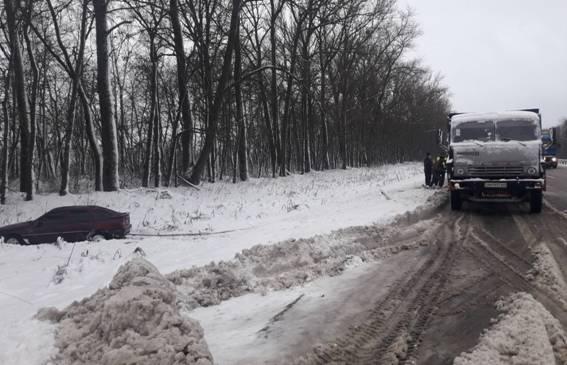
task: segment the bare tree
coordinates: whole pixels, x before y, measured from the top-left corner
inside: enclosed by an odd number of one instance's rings
[[[20,124],[21,133],[20,144],[20,169],[21,173],[20,180],[20,187],[21,191],[26,193],[26,200],[33,200],[33,151],[32,128],[29,115],[30,111],[28,97],[26,93],[26,82],[24,65],[19,37],[19,26],[16,18],[16,14],[20,9],[21,3],[17,1],[5,0],[6,17],[10,39],[10,47],[12,60],[14,68],[14,87],[17,109],[17,113]]]
[[[235,54],[234,67],[234,79],[236,80],[235,87],[236,115],[238,130],[237,144],[238,156],[239,176],[241,181],[245,181],[248,180],[248,157],[247,136],[246,125],[243,113],[242,88],[242,59],[241,50],[240,27],[240,17],[238,17],[235,29],[234,41],[235,43],[234,50]]]
[[[226,47],[224,51],[223,64],[220,78],[218,82],[214,98],[214,102],[210,106],[210,112],[204,145],[200,153],[197,161],[190,178],[190,182],[197,185],[201,182],[201,178],[210,155],[213,151],[213,146],[216,136],[220,107],[222,105],[226,92],[225,88],[229,79],[233,51],[236,40],[236,29],[238,25],[241,7],[241,0],[232,0],[232,8],[229,32],[228,33],[228,39]]]
[[[185,174],[192,163],[192,159],[193,119],[191,109],[189,89],[187,83],[187,66],[184,48],[184,43],[179,16],[179,7],[178,0],[170,0],[170,15],[174,38],[175,52],[177,63],[177,75],[179,94],[179,101],[183,122],[183,126],[184,132],[181,137],[182,155],[182,170]]]
[[[0,204],[6,204],[6,196],[8,185],[8,154],[9,132],[9,116],[8,105],[10,85],[10,72],[9,68],[3,73],[4,85],[4,96],[2,102],[2,112],[3,126],[1,127],[2,131],[2,148],[0,152]]]
[[[109,51],[108,36],[109,32],[107,24],[107,10],[108,3],[104,0],[93,0],[95,17],[96,31],[97,61],[97,88],[99,96],[99,101],[101,122],[102,142],[103,168],[103,191],[117,191],[119,188],[118,163],[118,152],[116,124],[113,113],[113,103],[110,85],[109,62]]]
[[[37,176],[37,188],[50,189],[44,182],[60,179],[59,191],[62,195],[79,187],[85,175],[94,175],[95,189],[115,190],[122,186],[169,184],[177,176],[190,176],[188,181],[198,185],[205,175],[211,183],[231,173],[235,181],[257,176],[305,173],[314,169],[345,168],[413,159],[430,146],[426,130],[434,129],[450,106],[441,79],[419,62],[406,57],[418,32],[412,14],[398,9],[396,0],[272,0],[263,2],[223,0],[118,0],[110,1],[70,0],[22,1],[4,0],[2,10],[12,7],[12,27],[8,27],[9,16],[0,18],[0,70],[10,69],[10,83],[4,98],[7,112],[2,113],[1,153],[8,152],[5,172],[12,180],[27,181],[25,165]],[[19,55],[22,81],[18,81],[15,53]],[[11,52],[14,38],[20,52]],[[28,113],[21,113],[22,104]]]

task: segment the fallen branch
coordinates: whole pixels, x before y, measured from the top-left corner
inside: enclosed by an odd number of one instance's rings
[[[239,228],[241,229],[236,229],[220,231],[210,232],[195,232],[183,233],[161,234],[160,233],[154,234],[134,233],[130,233],[129,236],[146,237],[173,237],[196,236],[205,236],[222,234],[240,231],[247,230],[251,228]]]
[[[200,191],[200,188],[197,186],[193,184],[186,179],[179,175],[176,176],[183,182],[189,186],[199,191]]]
[[[8,293],[1,291],[0,290],[0,294],[16,299],[24,303],[31,305],[33,305],[34,304],[18,296]]]

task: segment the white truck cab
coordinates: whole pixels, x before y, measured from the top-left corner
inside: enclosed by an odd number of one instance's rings
[[[473,113],[453,114],[449,115],[449,157],[448,161],[449,185],[451,196],[451,206],[453,210],[460,210],[464,200],[479,202],[529,202],[531,212],[538,213],[542,210],[542,193],[545,189],[545,171],[542,165],[541,119],[538,108],[529,110],[492,113]]]

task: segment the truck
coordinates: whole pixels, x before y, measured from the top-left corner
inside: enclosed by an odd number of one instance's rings
[[[558,141],[558,133],[557,128],[542,129],[543,158],[545,168],[557,168],[558,164],[557,154],[559,145],[557,139]]]
[[[453,113],[449,115],[447,139],[448,157],[447,161],[451,206],[452,210],[460,210],[464,201],[487,203],[516,203],[529,202],[531,213],[540,213],[542,209],[543,195],[546,186],[545,169],[542,163],[543,152],[541,134],[541,115],[538,109],[525,109],[527,110],[490,113]]]

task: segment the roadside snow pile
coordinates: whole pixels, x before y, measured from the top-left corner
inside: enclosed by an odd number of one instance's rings
[[[271,245],[258,245],[237,254],[233,260],[214,262],[204,266],[181,270],[168,274],[167,278],[175,284],[180,294],[178,304],[182,310],[189,311],[198,307],[216,305],[223,301],[249,293],[265,293],[271,290],[281,290],[305,284],[323,276],[335,276],[364,263],[383,259],[401,252],[426,246],[435,240],[434,234],[436,225],[430,220],[424,220],[411,229],[406,229],[404,234],[409,234],[408,238],[400,237],[395,245],[390,244],[390,237],[402,234],[398,228],[416,220],[429,218],[445,200],[438,194],[431,197],[429,210],[423,209],[413,214],[402,214],[389,226],[372,226],[354,227],[336,231],[332,233],[299,240],[294,239]]]
[[[41,309],[37,316],[38,319],[51,321],[59,324],[56,336],[56,345],[60,351],[53,360],[59,364],[148,364],[194,364],[203,365],[212,364],[212,357],[204,340],[202,327],[196,321],[180,316],[176,308],[176,294],[174,286],[160,274],[152,264],[141,258],[135,258],[121,267],[107,288],[98,291],[90,297],[74,303],[62,311],[53,308]]]
[[[560,268],[548,246],[542,242],[532,249],[532,252],[535,257],[535,261],[532,266],[533,267],[528,274],[528,278],[534,281],[538,286],[551,291],[555,294],[555,296],[565,304],[567,304],[566,299],[567,287]]]
[[[478,345],[469,353],[462,354],[454,360],[454,365],[496,365],[519,364],[542,365],[557,364],[567,364],[567,338],[558,320],[553,317],[543,306],[528,293],[516,293],[496,303],[498,310],[502,312],[495,325],[483,334]]]

